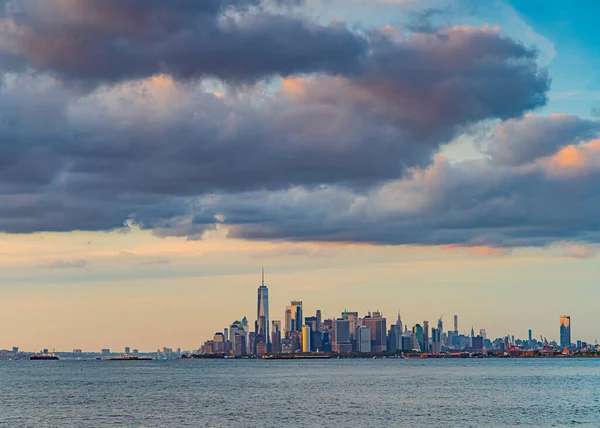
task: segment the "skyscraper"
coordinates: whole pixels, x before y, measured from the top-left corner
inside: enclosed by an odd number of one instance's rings
[[[286,307],[286,334],[288,334],[292,331],[296,331],[301,332],[302,327],[303,323],[303,318],[302,301],[291,301],[291,305]],[[289,327],[288,331],[287,316],[287,310],[290,310],[291,320]]]
[[[429,323],[426,319],[424,322],[423,320],[423,344],[424,348],[422,349],[425,353],[429,351]]]
[[[285,317],[285,334],[287,338],[293,330],[292,321],[292,310],[288,307],[286,308]]]
[[[350,323],[350,335],[353,336],[357,326],[358,316],[358,312],[348,312],[346,309],[342,314],[342,319],[347,319]]]
[[[264,268],[262,271],[262,283],[258,290],[257,318],[257,326],[256,333],[264,337],[268,349],[270,344],[269,325],[268,295],[268,289],[264,283]]]
[[[307,325],[302,327],[302,352],[307,353],[307,352],[311,352],[311,327]]]
[[[364,317],[363,320],[363,325],[371,329],[372,352],[376,353],[383,352],[387,351],[386,336],[386,319],[382,317],[379,312],[375,312]]]
[[[560,317],[560,344],[561,348],[570,348],[571,344],[571,335],[570,320],[570,316],[564,315]]]
[[[454,332],[457,333],[458,333],[458,315],[454,315]]]
[[[371,332],[369,327],[359,326],[356,331],[357,351],[363,353],[371,353]]]

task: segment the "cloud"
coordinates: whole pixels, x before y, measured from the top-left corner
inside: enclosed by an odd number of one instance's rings
[[[54,260],[48,260],[41,263],[36,266],[44,269],[86,269],[88,265],[87,261],[83,259],[71,259],[67,260],[59,259]]]
[[[201,1],[179,0],[89,0],[3,0],[0,4],[0,59],[5,69],[15,71],[31,68],[52,73],[62,78],[88,82],[110,82],[148,77],[163,72],[182,78],[214,77],[228,82],[251,82],[266,77],[307,72],[347,72],[358,66],[358,59],[367,52],[367,40],[338,24],[323,26],[277,8],[302,4],[297,0],[205,0]]]
[[[495,162],[510,165],[518,165],[530,162],[540,157],[549,155],[556,152],[559,148],[574,144],[600,136],[600,122],[582,119],[572,115],[555,115],[547,117],[528,115],[522,118],[508,120],[497,125],[492,139],[484,150],[490,155]]]
[[[600,173],[595,141],[574,148],[586,159],[586,171],[570,174],[556,174],[554,156],[537,159],[529,164],[514,166],[499,165],[487,159],[471,160],[452,164],[442,157],[429,167],[415,169],[410,176],[388,182],[366,192],[361,192],[337,186],[328,186],[318,189],[297,188],[275,192],[257,192],[198,199],[194,218],[199,222],[217,212],[225,217],[223,227],[228,228],[228,236],[246,239],[300,241],[349,242],[400,245],[407,244],[464,246],[489,252],[488,248],[509,248],[531,246],[546,246],[564,240],[595,243],[600,242],[600,190],[597,185]]]
[[[574,258],[583,259],[587,259],[595,257],[598,253],[597,250],[588,246],[572,244],[567,246],[567,255]]]
[[[236,91],[215,94],[198,81],[180,81],[166,73],[132,81],[105,84],[90,90],[41,72],[5,73],[0,91],[0,214],[0,230],[13,233],[42,231],[107,230],[122,227],[127,223],[183,236],[198,236],[214,228],[214,214],[206,218],[194,213],[197,198],[207,201],[222,194],[230,195],[329,186],[353,189],[359,193],[406,175],[413,167],[425,168],[441,146],[471,123],[516,117],[544,103],[550,79],[536,64],[534,52],[488,28],[453,27],[426,34],[411,34],[400,40],[391,39],[376,30],[368,32],[369,54],[360,60],[361,69],[344,73],[321,74],[318,67],[309,67],[315,74],[284,79],[281,89],[258,85]],[[43,25],[47,25],[45,15],[35,15]],[[28,11],[21,18],[33,25]],[[40,8],[42,3],[23,3]],[[130,3],[106,2],[110,5]]]

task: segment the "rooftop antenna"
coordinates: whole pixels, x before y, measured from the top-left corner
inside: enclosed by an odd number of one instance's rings
[[[262,269],[262,286],[264,286],[264,266]]]

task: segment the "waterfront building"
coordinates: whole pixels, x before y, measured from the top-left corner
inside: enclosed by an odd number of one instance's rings
[[[302,352],[311,352],[311,327],[307,325],[306,325],[302,327]]]
[[[571,333],[570,316],[566,315],[560,316],[560,346],[562,349],[571,347]]]
[[[317,310],[316,312],[317,324],[317,329],[320,330],[322,326],[322,315],[321,310]]]
[[[458,315],[454,315],[454,330],[453,330],[455,334],[458,334]]]
[[[256,331],[257,335],[263,336],[267,345],[268,350],[270,341],[269,326],[269,312],[268,293],[268,289],[264,283],[264,268],[262,271],[262,283],[258,290],[257,315],[257,320]]]

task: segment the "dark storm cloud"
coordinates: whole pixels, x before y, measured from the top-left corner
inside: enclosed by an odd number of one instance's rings
[[[186,227],[190,236],[199,236],[217,212],[224,221],[219,225],[229,228],[229,236],[247,239],[295,241],[358,242],[390,245],[402,244],[483,246],[502,247],[543,246],[562,241],[600,242],[600,190],[597,185],[600,175],[600,158],[587,174],[576,170],[574,175],[555,175],[551,161],[515,167],[498,166],[484,160],[468,161],[452,165],[441,158],[430,168],[405,179],[388,183],[366,194],[356,193],[346,188],[330,187],[310,191],[298,188],[274,193],[258,192],[232,196],[226,195],[199,200],[192,223],[179,222],[180,227]],[[164,236],[168,230],[160,230]]]
[[[278,7],[290,7],[300,2],[216,1],[12,1],[0,24],[0,51],[7,69],[18,70],[5,74],[0,89],[0,230],[19,234],[38,231],[104,230],[134,225],[155,230],[158,235],[195,237],[226,226],[232,235],[252,239],[359,241],[382,243],[452,243],[468,241],[484,229],[494,231],[494,215],[476,217],[468,208],[472,202],[468,187],[492,192],[480,196],[484,214],[486,198],[494,198],[491,184],[483,185],[496,169],[465,183],[460,173],[449,174],[437,185],[448,192],[439,194],[432,209],[436,186],[415,192],[424,185],[406,177],[415,168],[426,168],[439,148],[472,124],[487,120],[516,118],[545,104],[550,78],[536,64],[536,52],[492,30],[455,27],[432,32],[390,35],[375,29],[358,34],[337,23],[324,27]],[[208,92],[195,80],[181,77],[211,77],[230,82],[253,82],[273,75],[288,76],[281,90],[254,85],[226,95]],[[501,182],[529,181],[514,171],[502,176]],[[94,82],[93,86],[72,84],[79,79]],[[496,239],[487,235],[494,243],[508,242],[508,235]],[[400,198],[404,207],[387,206]],[[474,223],[471,231],[463,219],[463,215]],[[496,187],[494,191],[501,195],[508,189]]]
[[[293,15],[278,12],[268,5],[288,6],[301,3],[295,0],[260,1],[256,0],[149,0],[13,0],[6,2],[4,17],[0,21],[0,66],[15,69],[26,67],[54,73],[62,78],[89,81],[114,81],[146,77],[163,71],[181,78],[212,77],[232,82],[249,82],[269,76],[321,71],[334,73],[349,72],[356,69],[368,46],[366,39],[350,31],[342,25],[323,26]]]

